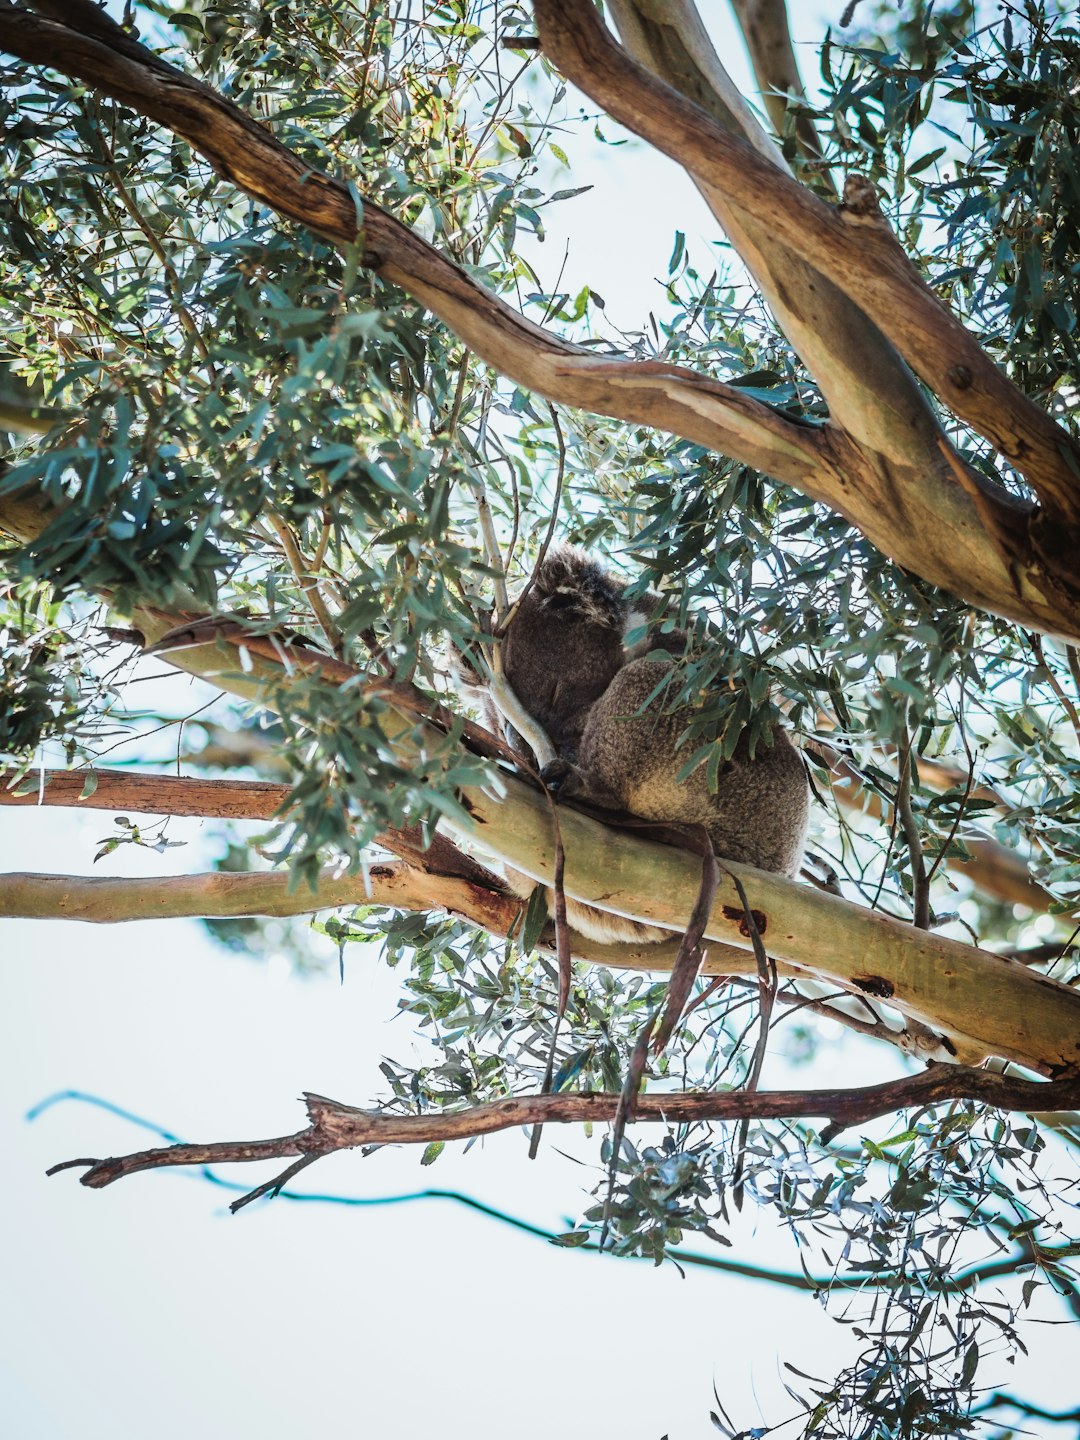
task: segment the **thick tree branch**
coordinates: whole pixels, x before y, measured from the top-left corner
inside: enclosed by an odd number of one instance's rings
[[[168,1167],[246,1162],[302,1156],[315,1157],[363,1145],[418,1144],[469,1138],[528,1125],[562,1123],[605,1123],[613,1120],[621,1100],[618,1094],[563,1094],[514,1097],[457,1111],[408,1116],[362,1110],[310,1093],[304,1096],[311,1124],[291,1135],[260,1141],[183,1144],[141,1151],[122,1157],[72,1160],[50,1168],[49,1175],[80,1166],[89,1167],[79,1182],[90,1188],[102,1188],[133,1173]],[[675,1125],[711,1121],[759,1120],[805,1116],[828,1118],[831,1133],[899,1110],[974,1099],[1007,1111],[1027,1112],[1069,1110],[1080,1104],[1080,1078],[1044,1083],[1026,1081],[959,1066],[934,1066],[918,1075],[859,1089],[759,1092],[693,1092],[640,1095],[632,1121]]]
[[[954,412],[985,437],[1025,475],[1047,505],[1074,524],[1080,516],[1080,446],[1051,417],[1014,386],[927,285],[870,203],[873,192],[863,181],[854,189],[848,209],[834,209],[788,178],[737,135],[733,135],[623,51],[593,9],[564,0],[535,0],[534,7],[545,52],[560,70],[613,117],[685,167],[698,180],[771,227],[777,238],[851,297],[891,339],[914,370]]]
[[[0,806],[62,807],[119,812],[231,819],[271,820],[287,802],[291,788],[283,783],[134,773],[97,767],[84,771],[47,770],[31,772],[16,785],[14,774],[0,774]],[[951,857],[945,862],[980,892],[1009,903],[1024,904],[1038,913],[1046,913],[1054,898],[1033,880],[1022,857],[989,837],[964,836],[970,859]],[[421,866],[483,882],[486,872],[442,835],[436,835],[426,851],[418,831],[385,831],[377,843],[417,865],[422,855],[427,863]],[[856,769],[824,742],[816,742],[815,748],[830,762],[834,774],[853,782],[834,786],[833,793],[841,805],[879,819],[885,811],[881,797],[864,786]],[[90,776],[96,782],[91,793],[85,794]],[[933,775],[923,760],[919,773]],[[201,764],[201,752],[191,762]]]
[[[844,989],[881,999],[935,1031],[947,1031],[962,1060],[997,1054],[1045,1074],[1072,1074],[1080,1067],[1080,994],[1012,962],[931,932],[926,932],[787,879],[726,861],[726,868],[742,878],[770,957],[811,971]],[[697,859],[688,852],[614,829],[564,806],[560,816],[566,859],[564,882],[567,896],[618,914],[679,930],[685,929],[698,891]],[[474,790],[466,797],[473,823],[469,838],[486,852],[549,885],[553,879],[553,851],[543,800],[521,782],[506,776],[503,801]],[[706,932],[707,939],[749,949],[742,906],[733,884],[725,874]]]
[[[984,528],[985,517],[957,483],[923,496],[919,468],[900,464],[901,443],[873,464],[841,431],[808,427],[750,399],[743,393],[678,366],[602,358],[549,335],[497,299],[377,206],[364,211],[363,262],[423,301],[494,368],[551,399],[670,431],[734,456],[838,509],[897,561],[975,603],[1033,627],[1069,637],[1080,637],[1080,603],[1069,580],[1045,581],[1045,566],[1031,559],[1026,514],[990,492],[983,503],[1002,512],[992,534]],[[123,34],[107,43],[12,6],[0,8],[0,48],[84,81],[175,131],[247,194],[341,245],[357,240],[356,206],[348,188],[304,164],[254,121],[201,83],[186,77]],[[842,218],[623,55],[601,26],[597,33],[634,73],[647,77],[662,101],[682,105],[682,132],[704,124],[715,170],[698,166],[694,144],[686,152],[701,183],[730,183],[733,203],[754,210],[760,223],[797,254],[796,236],[815,267],[835,267],[868,290],[858,301],[875,312],[897,293],[894,279],[861,256],[865,241]],[[1022,424],[1026,453],[1035,454],[1035,430],[1061,435],[1047,417],[1026,402],[994,412],[1039,416]],[[908,387],[907,415],[891,427],[910,437],[916,392]],[[820,242],[805,227],[821,229]]]
[[[0,874],[0,918],[67,920],[111,924],[150,919],[272,917],[314,914],[331,909],[373,904],[424,913],[443,910],[503,938],[518,930],[523,902],[503,891],[497,878],[487,873],[487,883],[400,861],[382,859],[373,861],[359,874],[343,876],[329,868],[321,872],[315,889],[290,887],[286,871],[221,872],[147,878],[92,877],[19,872]],[[671,969],[679,948],[679,936],[660,944],[603,944],[572,934],[574,958],[614,969],[663,972]],[[755,959],[750,951],[722,943],[711,945],[701,973],[708,975],[756,974]],[[555,951],[554,929],[548,926],[540,939],[541,948]],[[804,973],[796,966],[779,964],[780,975],[796,979]]]
[[[1012,962],[910,927],[774,875],[729,865],[744,879],[754,910],[761,912],[768,953],[775,959],[815,972],[840,988],[887,1000],[905,1015],[949,1036],[958,1060],[969,1061],[994,1053],[1049,1075],[1069,1074],[1080,1065],[1080,994]],[[600,908],[684,933],[699,889],[695,858],[686,852],[618,831],[564,806],[560,822],[566,849],[565,893]],[[503,801],[475,788],[462,797],[473,818],[465,840],[549,886],[554,880],[553,838],[546,800],[522,782],[506,774]],[[173,663],[273,708],[275,691],[287,682],[286,665],[324,666],[328,675],[355,678],[354,669],[311,649],[287,650],[265,636],[266,657],[256,654],[251,674],[228,656],[232,646],[253,642],[225,632],[219,643],[202,642],[175,653]],[[748,948],[738,896],[726,879],[705,935],[713,942]],[[407,747],[416,723],[389,708],[382,725],[389,738]],[[175,619],[157,611],[138,611],[138,624],[152,636],[176,632]],[[642,968],[670,968],[670,963],[651,950]],[[472,726],[482,740],[487,732]]]
[[[822,387],[833,419],[855,439],[868,461],[879,453],[893,465],[907,465],[920,457],[925,476],[917,477],[920,489],[943,467],[933,442],[939,430],[934,415],[909,369],[872,320],[825,275],[782,242],[769,222],[739,203],[732,193],[693,173],[702,195],[759,285],[780,326]],[[705,112],[726,132],[748,143],[791,184],[798,186],[784,158],[739,94],[716,53],[692,0],[612,0],[611,8],[626,50],[662,83]]]
[[[420,299],[488,364],[551,400],[685,435],[798,486],[821,463],[828,464],[827,446],[818,432],[729,387],[672,364],[610,360],[550,335],[501,301],[375,204],[365,203],[360,237],[355,199],[346,185],[312,169],[223,96],[170,66],[124,35],[105,42],[17,8],[0,7],[0,49],[81,80],[182,136],[225,177],[249,195],[339,245],[363,244],[363,263]]]

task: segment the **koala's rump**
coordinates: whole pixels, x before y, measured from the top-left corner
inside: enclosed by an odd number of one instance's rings
[[[809,791],[803,761],[784,733],[777,732],[770,747],[759,745],[752,760],[744,743],[721,768],[715,791],[710,791],[704,762],[681,784],[674,780],[680,764],[675,747],[686,728],[690,711],[663,714],[664,695],[653,696],[668,667],[662,662],[641,658],[623,667],[590,712],[581,743],[579,764],[598,788],[609,791],[619,807],[646,820],[705,826],[718,856],[787,875],[796,875],[801,861],[808,818]]]

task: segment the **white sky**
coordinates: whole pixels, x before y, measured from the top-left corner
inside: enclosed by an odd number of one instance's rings
[[[194,1140],[262,1137],[300,1128],[302,1089],[361,1104],[383,1088],[379,1058],[408,1053],[408,1021],[394,1021],[397,979],[354,949],[342,988],[334,975],[298,982],[283,963],[254,964],[217,951],[194,922],[157,922],[110,928],[60,922],[5,922],[0,937],[0,1234],[0,1430],[18,1440],[86,1440],[341,1437],[549,1440],[612,1434],[635,1440],[701,1440],[715,1433],[708,1420],[714,1384],[737,1426],[778,1420],[794,1408],[782,1393],[780,1359],[830,1379],[850,1355],[851,1336],[808,1297],[698,1269],[686,1272],[564,1251],[442,1199],[366,1209],[278,1202],[227,1215],[228,1195],[191,1177],[168,1173],[135,1177],[101,1193],[83,1190],[74,1171],[46,1180],[46,1166],[76,1156],[125,1152],[155,1142],[126,1121],[78,1103],[61,1104],[28,1125],[26,1111],[65,1088],[96,1094]],[[665,274],[674,226],[715,239],[702,205],[673,165],[637,146],[584,148],[570,184],[595,183],[595,191],[545,211],[544,278],[552,285],[564,251],[559,218],[576,241],[563,285],[595,284],[617,322],[635,325],[659,298],[651,279]],[[464,1155],[458,1146],[424,1170],[410,1149],[326,1158],[304,1176],[308,1190],[375,1197],[434,1187],[459,1191],[545,1227],[561,1229],[583,1209],[597,1173],[559,1155],[571,1146],[594,1162],[599,1144],[549,1126],[539,1162],[529,1164],[521,1134],[495,1136]],[[0,868],[111,875],[161,875],[200,868],[200,824],[174,822],[169,835],[192,843],[162,856],[125,847],[93,867],[95,843],[113,829],[109,814],[0,809]],[[1047,1406],[1075,1404],[1075,1331],[1053,1323],[1027,1330],[1036,1355],[1000,1378]],[[768,1219],[751,1213],[736,1232],[737,1253],[764,1265],[790,1265],[794,1256]],[[724,57],[742,65],[720,0],[704,0]],[[844,1056],[815,1066],[813,1084],[853,1078]],[[840,13],[836,5],[791,5],[805,31],[820,33],[813,16]],[[175,681],[160,703],[194,709],[186,681]],[[858,1080],[896,1065],[860,1054]],[[233,1172],[249,1184],[269,1177],[272,1166]],[[1063,1316],[1044,1296],[1036,1310],[1048,1322]]]

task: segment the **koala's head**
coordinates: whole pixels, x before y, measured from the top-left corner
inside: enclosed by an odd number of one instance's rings
[[[582,732],[589,708],[606,688],[624,661],[623,640],[628,608],[623,596],[625,585],[584,552],[566,544],[548,553],[530,590],[519,605],[502,643],[506,675],[519,699],[547,731],[561,754],[570,754]]]
[[[525,605],[532,601],[548,618],[561,617],[559,624],[594,625],[622,633],[628,611],[623,596],[625,584],[606,571],[596,560],[575,546],[565,544],[552,549],[545,558]]]

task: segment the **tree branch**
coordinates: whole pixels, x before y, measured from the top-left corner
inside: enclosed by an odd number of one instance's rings
[[[1080,1066],[1080,993],[1000,957],[932,932],[923,931],[786,878],[725,861],[726,868],[742,878],[770,957],[815,973],[844,989],[883,1000],[937,1032],[946,1031],[961,1061],[996,1053],[1045,1074],[1073,1074]],[[698,891],[698,859],[686,851],[601,824],[564,804],[560,813],[566,860],[564,883],[567,896],[617,914],[684,932]],[[553,862],[551,839],[542,797],[509,775],[502,800],[471,790],[465,798],[473,822],[469,838],[486,852],[543,883],[552,884]],[[742,906],[726,874],[706,929],[707,940],[749,948]]]
[[[909,260],[878,213],[872,187],[858,177],[842,210],[830,207],[638,63],[619,47],[594,10],[565,0],[533,0],[544,51],[561,72],[617,120],[685,167],[694,177],[774,229],[775,236],[849,295],[885,332],[919,376],[957,414],[988,440],[1026,476],[1045,503],[1073,523],[1080,517],[1080,448],[1070,435],[1013,384],[939,300]]]
[[[986,834],[963,834],[963,842],[970,858],[948,855],[943,863],[951,870],[967,879],[977,891],[1008,903],[1025,905],[1037,913],[1047,913],[1055,898],[1034,879],[1023,856]],[[831,793],[840,806],[877,820],[884,819],[886,808],[882,796],[866,785],[858,769],[836,748],[818,738],[808,744],[830,767],[833,777]],[[920,780],[935,790],[943,791],[965,783],[962,772],[919,757]],[[971,788],[971,798],[988,799],[999,805],[1002,798],[985,786]]]
[[[765,109],[778,136],[783,136],[788,126],[789,96],[805,99],[805,93],[790,33],[786,0],[732,0],[732,5],[745,41]],[[808,114],[799,113],[794,120],[794,134],[806,160],[811,162],[823,185],[832,189],[831,179],[824,164],[820,142],[814,123]]]
[[[95,768],[77,771],[54,770],[28,772],[14,789],[16,772],[0,773],[0,806],[54,806],[192,817],[269,820],[282,809],[292,791],[288,785],[257,780],[240,780],[133,773]]]
[[[976,1061],[993,1053],[1048,1075],[1070,1074],[1080,1065],[1080,993],[994,955],[911,927],[774,875],[731,865],[745,882],[771,957],[824,977],[840,988],[886,1000],[906,1015],[946,1035],[958,1061]],[[566,849],[565,893],[588,904],[684,934],[699,889],[695,858],[687,853],[601,824],[566,806],[559,820]],[[504,800],[475,787],[461,796],[472,817],[461,838],[548,886],[554,883],[552,832],[545,798],[508,773],[502,777]],[[242,674],[239,663],[226,658],[232,645],[255,646],[252,637],[227,636],[228,644],[204,642],[178,652],[173,662],[195,674],[211,673],[222,686],[273,708],[274,691],[287,682],[288,666],[324,666],[328,675],[356,680],[355,669],[312,650],[263,637],[252,674]],[[710,941],[746,948],[749,944],[735,890],[726,879],[705,934]],[[388,709],[383,726],[389,739],[407,745],[415,731],[415,721]],[[426,698],[412,688],[372,682],[373,687],[421,713]],[[161,634],[175,632],[175,618],[149,609],[137,611],[139,627]],[[466,737],[475,734],[483,754],[499,753],[482,727],[465,725]],[[640,967],[654,971],[671,967],[651,946]]]
[[[289,785],[271,782],[142,774],[96,767],[77,771],[56,770],[34,771],[19,779],[14,772],[0,773],[0,806],[59,807],[206,818],[269,820],[279,813],[291,794]],[[964,836],[970,859],[951,856],[944,862],[989,897],[1027,906],[1037,913],[1046,913],[1054,898],[1032,878],[1023,857],[988,836]],[[434,867],[442,873],[457,873],[482,883],[488,873],[443,836],[436,834],[426,851],[417,830],[386,832],[377,843],[416,864],[420,855],[439,855]],[[864,786],[860,774],[833,748],[818,740],[813,747],[830,765],[834,774],[853,783],[833,785],[833,795],[841,805],[879,819],[885,811],[880,795]],[[920,759],[920,776],[934,780],[933,762]],[[457,858],[457,869],[448,863],[450,850]],[[979,792],[983,797],[998,798],[984,789]],[[202,764],[202,751],[190,761]],[[91,793],[85,793],[90,782],[95,782]]]
[[[797,485],[828,456],[819,432],[731,388],[682,367],[654,361],[614,361],[552,336],[501,301],[373,202],[364,201],[362,237],[358,232],[356,203],[348,187],[302,162],[263,127],[209,87],[183,74],[120,32],[106,42],[16,8],[0,8],[0,49],[81,80],[180,135],[222,175],[250,196],[339,245],[362,244],[362,263],[421,300],[488,364],[548,399],[681,434]]]
[[[1080,637],[1080,606],[1068,565],[1032,560],[1027,511],[988,491],[983,503],[1003,511],[992,538],[970,497],[954,482],[927,495],[923,472],[945,461],[902,463],[918,393],[908,385],[890,420],[871,427],[881,446],[899,425],[900,440],[874,464],[840,430],[810,427],[754,401],[743,392],[671,364],[607,359],[551,336],[499,300],[373,203],[364,208],[362,262],[423,301],[492,367],[553,400],[669,431],[735,457],[840,510],[886,553],[916,572],[986,608],[1030,626],[1072,638]],[[0,49],[82,80],[175,131],[244,192],[340,245],[357,241],[355,202],[346,186],[312,169],[224,98],[176,70],[117,29],[107,43],[14,7],[0,7]],[[674,103],[694,172],[703,183],[730,185],[734,203],[760,211],[758,221],[795,253],[808,249],[815,268],[835,269],[866,292],[853,297],[874,314],[900,297],[906,315],[906,285],[923,284],[915,272],[897,281],[898,260],[865,255],[866,237],[781,172],[623,55],[631,75],[650,81],[662,110]],[[1060,443],[1063,432],[1000,378],[1008,390],[1009,405],[992,404],[998,426],[1015,416],[1002,448],[1037,458]],[[1012,526],[1017,559],[1001,554],[1000,535]],[[588,32],[606,43],[605,57],[622,54],[601,26]],[[701,160],[693,132],[703,126],[710,163]],[[1042,542],[1061,544],[1061,531],[1041,527]],[[885,374],[862,386],[865,403]],[[578,7],[577,24],[583,23],[588,7]],[[990,364],[958,326],[985,366]],[[925,349],[921,330],[912,342]]]
[[[518,1096],[457,1111],[408,1116],[360,1109],[309,1093],[304,1096],[310,1123],[303,1131],[268,1140],[175,1145],[136,1152],[123,1157],[72,1160],[50,1168],[49,1175],[80,1166],[88,1167],[79,1182],[90,1188],[102,1188],[129,1175],[153,1169],[323,1155],[363,1145],[416,1144],[471,1138],[521,1126],[560,1123],[605,1123],[613,1120],[620,1103],[619,1094],[599,1093]],[[808,1116],[828,1118],[832,1133],[895,1111],[967,1099],[979,1101],[1003,1110],[1024,1112],[1069,1110],[1080,1104],[1080,1078],[1039,1083],[957,1066],[934,1066],[919,1074],[865,1088],[802,1091],[646,1093],[638,1097],[632,1122],[679,1124]]]

